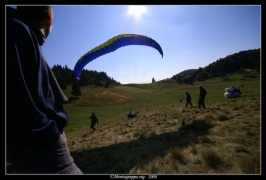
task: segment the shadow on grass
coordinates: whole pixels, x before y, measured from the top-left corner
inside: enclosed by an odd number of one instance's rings
[[[185,148],[193,144],[199,143],[197,137],[202,136],[207,134],[212,125],[204,121],[200,120],[195,120],[188,124],[184,123],[183,122],[181,127],[177,131],[158,135],[153,134],[149,137],[145,137],[145,135],[140,132],[137,140],[132,141],[128,142],[124,142],[111,145],[104,147],[96,148],[89,150],[75,151],[71,153],[74,159],[77,166],[82,170],[84,174],[129,174],[131,169],[135,167],[142,167],[146,165],[151,160],[156,157],[164,156],[167,150],[178,147],[181,148]],[[14,172],[14,167],[11,165],[7,165],[7,174]]]
[[[138,139],[130,142],[124,142],[111,145],[105,147],[97,148],[89,150],[83,150],[79,152],[71,152],[77,166],[86,174],[111,174],[116,173],[129,174],[131,169],[134,167],[140,167],[144,166],[151,160],[156,157],[164,156],[166,151],[172,148],[178,147],[181,148],[185,148],[193,144],[199,143],[197,137],[203,135],[208,134],[208,130],[212,127],[207,123],[203,121],[199,120],[195,120],[190,124],[183,124],[179,130],[174,132],[157,135],[155,134],[147,138],[143,135],[140,134]]]

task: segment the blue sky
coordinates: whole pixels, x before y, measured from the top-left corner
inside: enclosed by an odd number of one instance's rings
[[[101,56],[87,64],[83,69],[94,70],[101,72],[106,72],[108,76],[123,84],[134,83],[151,83],[153,78],[157,81],[169,78],[178,73],[188,69],[197,69],[200,67],[204,67],[217,60],[231,54],[244,50],[256,49],[261,47],[261,5],[145,5],[145,10],[138,18],[129,12],[129,5],[52,5],[54,12],[53,29],[46,42],[42,47],[44,54],[48,63],[51,67],[55,65],[67,66],[73,70],[76,63],[82,55],[116,35],[129,33],[145,35],[153,39],[159,43],[163,49],[164,57],[162,58],[158,51],[150,47],[136,45],[123,47],[111,53]]]

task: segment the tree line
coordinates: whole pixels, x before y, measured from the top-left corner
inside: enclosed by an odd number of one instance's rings
[[[219,59],[205,67],[199,67],[199,69],[189,69],[177,74],[170,77],[175,80],[180,84],[192,84],[197,81],[197,82],[206,80],[211,78],[218,77],[226,77],[227,74],[236,73],[244,73],[246,69],[251,69],[255,70],[260,71],[260,48],[257,49],[249,50],[239,52]],[[73,72],[66,64],[64,67],[60,65],[54,65],[52,68],[54,74],[62,90],[66,90],[69,85],[72,85],[72,89],[71,93],[75,96],[81,96],[80,87],[89,85],[98,86],[105,88],[108,88],[111,84],[116,85],[120,85],[121,83],[108,76],[105,72],[100,72],[84,69],[82,71],[78,81],[74,76]],[[154,83],[156,79],[152,78],[152,83]]]
[[[243,51],[230,55],[226,56],[225,58],[221,58],[212,63],[205,67],[199,67],[199,69],[193,69],[187,70],[172,76],[171,79],[173,79],[177,81],[177,83],[182,84],[192,84],[195,82],[203,81],[211,78],[220,77],[226,77],[227,74],[238,73],[245,73],[245,69],[251,69],[260,72],[260,48],[256,49]]]
[[[98,86],[102,87],[107,88],[112,84],[117,85],[121,84],[121,83],[108,76],[105,72],[100,72],[84,69],[82,71],[79,80],[77,80],[74,76],[73,70],[71,70],[66,64],[64,67],[60,65],[53,65],[52,70],[58,82],[58,83],[62,90],[66,90],[69,85],[72,85],[72,89],[71,94],[78,97],[82,95],[81,90],[80,92],[80,87],[89,85]]]

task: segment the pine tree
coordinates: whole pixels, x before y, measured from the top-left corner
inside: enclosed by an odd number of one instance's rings
[[[78,80],[75,78],[73,78],[72,83],[72,89],[71,93],[73,96],[77,96],[77,98],[82,95],[79,84],[78,85]]]

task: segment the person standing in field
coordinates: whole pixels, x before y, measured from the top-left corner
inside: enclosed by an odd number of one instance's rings
[[[186,93],[186,107],[185,105],[186,109],[189,103],[192,108],[193,106],[191,102],[191,97],[189,93],[188,92],[184,92]]]
[[[99,121],[98,123],[98,118],[96,116],[94,112],[92,112],[91,116],[88,118],[92,121],[91,122],[90,128],[94,131],[96,130],[95,125],[97,124],[98,126]]]
[[[205,98],[207,94],[207,91],[201,86],[199,86],[200,91],[198,103],[198,108],[204,107],[203,108],[205,109],[206,108],[205,105]]]
[[[52,7],[48,5],[44,6],[33,6],[19,6],[15,9],[10,7],[6,7],[7,14],[6,23],[6,118],[6,162],[11,163],[16,172],[14,173],[29,174],[84,174],[75,164],[68,147],[67,140],[64,129],[69,123],[69,117],[63,106],[68,100],[61,89],[51,69],[47,63],[43,53],[41,47],[45,42],[52,30],[54,14]]]

